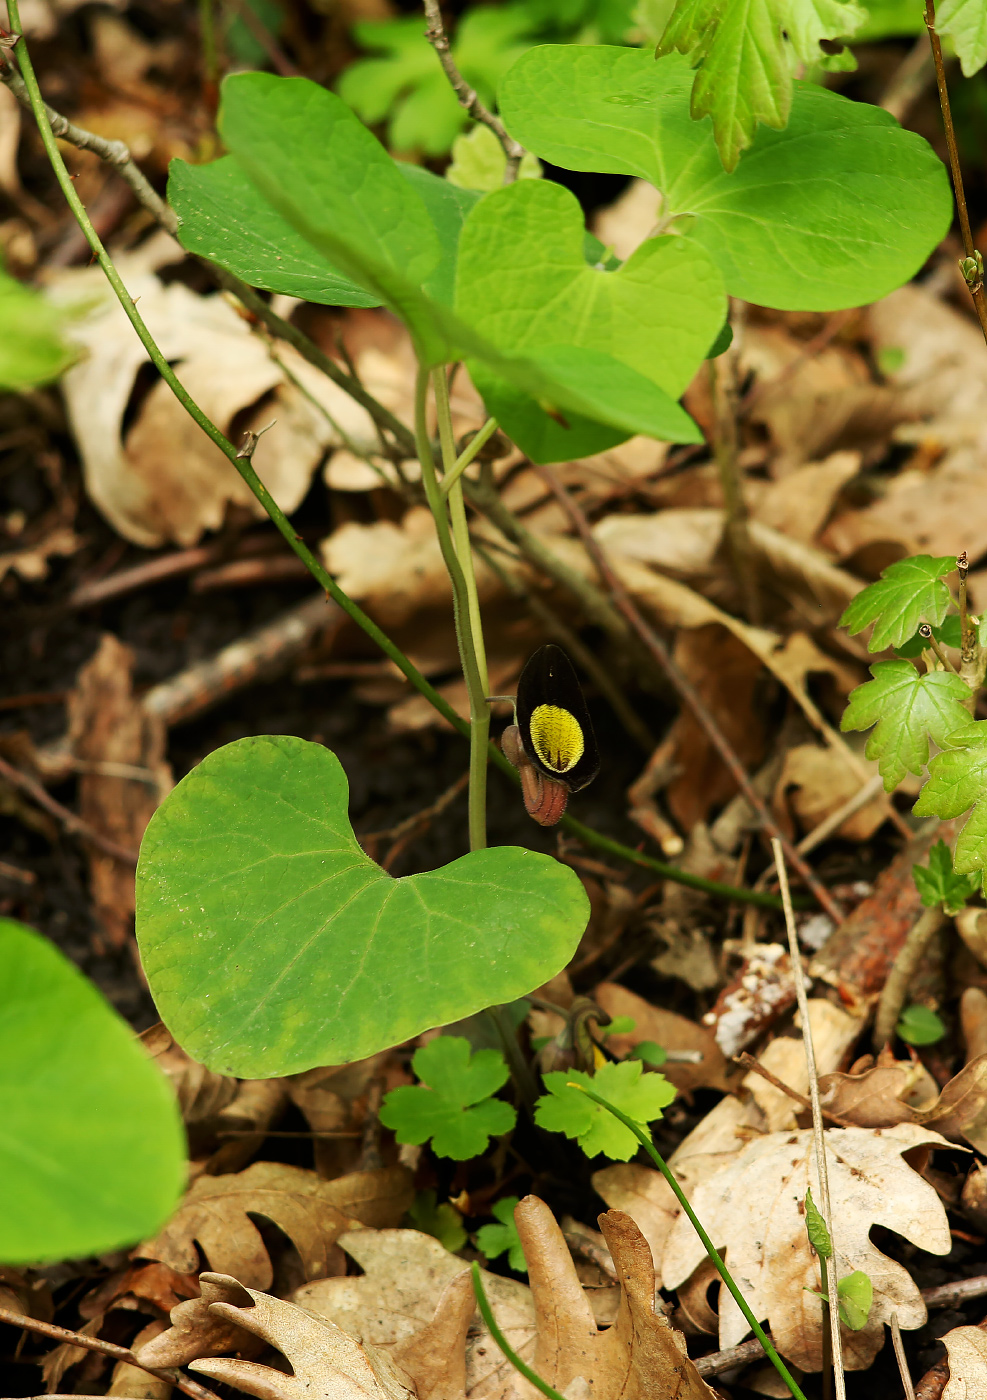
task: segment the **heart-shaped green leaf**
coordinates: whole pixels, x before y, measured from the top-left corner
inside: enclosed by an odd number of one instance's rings
[[[567,169],[628,174],[647,179],[662,192],[661,221],[703,244],[718,262],[729,294],[760,304],[784,309],[827,310],[873,302],[910,279],[945,235],[953,212],[946,170],[926,141],[900,127],[887,112],[807,83],[797,84],[786,129],[759,128],[750,149],[732,175],[722,169],[709,120],[694,121],[690,114],[691,68],[677,53],[655,61],[649,51],[610,46],[538,46],[521,57],[500,84],[499,107],[511,134],[534,153]]]
[[[134,1243],[160,1227],[181,1195],[185,1174],[184,1135],[173,1092],[130,1029],[75,966],[42,936],[15,921],[2,919],[0,927],[0,1175],[6,1207],[0,1211],[0,1260],[16,1263],[94,1254]]]
[[[363,853],[347,820],[348,784],[337,758],[322,746],[291,737],[264,736],[235,742],[212,753],[170,793],[152,818],[143,841],[137,880],[137,929],[143,963],[160,1015],[189,1054],[212,1069],[247,1077],[268,1077],[357,1060],[437,1025],[449,1023],[490,1005],[514,999],[553,976],[570,958],[589,917],[586,895],[573,871],[547,856],[509,846],[474,852],[436,871],[395,880]]]
[[[726,299],[720,274],[707,252],[689,240],[671,237],[648,240],[616,272],[598,269],[586,263],[583,213],[574,196],[558,184],[535,180],[518,182],[487,195],[467,217],[460,241],[456,294],[456,311],[502,352],[519,353],[566,344],[604,352],[650,379],[674,399],[688,386],[726,317]],[[470,367],[486,401],[507,433],[537,460],[548,461],[581,456],[604,449],[620,439],[598,423],[567,432],[528,397],[476,363]]]

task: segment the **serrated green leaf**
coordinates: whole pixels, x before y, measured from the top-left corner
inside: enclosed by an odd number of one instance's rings
[[[190,1055],[211,1068],[251,1078],[276,1076],[315,1066],[350,1062],[496,1003],[510,1002],[554,975],[570,958],[586,923],[589,903],[575,872],[544,855],[510,846],[476,851],[431,872],[395,880],[363,854],[349,824],[347,779],[336,757],[320,745],[285,736],[257,736],[217,749],[179,783],[154,813],[142,843],[137,879],[137,928],[143,965],[161,1017]]]
[[[944,819],[956,818],[973,806],[974,810],[958,836],[953,856],[953,871],[964,873],[984,870],[987,865],[987,778],[987,721],[970,722],[968,716],[966,725],[955,730],[948,736],[950,747],[934,757],[929,765],[929,776],[913,809],[916,815],[937,815]]]
[[[440,1036],[415,1052],[411,1063],[420,1085],[396,1087],[385,1096],[380,1109],[380,1122],[394,1130],[399,1143],[421,1144],[430,1140],[435,1155],[463,1161],[480,1155],[487,1149],[490,1137],[510,1131],[516,1121],[516,1112],[509,1104],[491,1097],[510,1076],[502,1052],[488,1048],[471,1053],[469,1041],[462,1037]]]
[[[866,0],[867,18],[853,36],[855,43],[871,42],[893,36],[923,35],[927,33],[924,21],[924,6],[914,4],[912,0]]]
[[[940,627],[931,627],[933,637],[943,646],[958,649],[961,644],[961,620],[958,614],[948,614]],[[897,655],[908,658],[916,658],[929,648],[929,641],[917,632],[908,641],[894,649]]]
[[[186,1174],[184,1133],[173,1090],[125,1023],[70,961],[37,932],[9,919],[0,920],[0,1172],[7,1208],[0,1212],[0,1258],[12,1264],[90,1255],[133,1244],[161,1227],[181,1197]]]
[[[840,1279],[837,1286],[838,1305],[840,1318],[851,1330],[858,1331],[863,1329],[868,1320],[873,1301],[873,1282],[866,1273],[856,1270]]]
[[[63,315],[38,293],[7,274],[0,265],[0,390],[21,390],[54,381],[76,359],[76,353],[67,344],[62,335]]]
[[[723,171],[709,124],[690,119],[691,73],[686,60],[675,54],[655,62],[649,52],[608,47],[542,46],[527,52],[503,79],[499,95],[502,116],[512,135],[542,158],[567,169],[640,176],[662,192],[662,221],[707,248],[720,268],[728,293],[762,305],[785,309],[826,310],[872,302],[912,278],[944,236],[952,216],[952,199],[944,166],[930,146],[878,108],[847,100],[812,84],[797,83],[788,127],[781,133],[760,127],[752,148],[734,174]]]
[[[873,679],[851,691],[841,722],[843,732],[875,728],[866,745],[866,758],[877,760],[886,790],[891,791],[902,781],[906,773],[920,774],[929,759],[929,738],[942,747],[957,729],[969,724],[970,715],[962,703],[970,697],[969,687],[959,676],[941,670],[921,675],[909,660],[897,659],[876,663],[870,668]]]
[[[492,1213],[500,1223],[482,1226],[476,1233],[475,1241],[478,1248],[489,1261],[508,1251],[508,1261],[512,1269],[520,1273],[527,1273],[527,1263],[514,1218],[514,1210],[520,1200],[517,1196],[508,1196],[493,1204]]]
[[[467,1233],[460,1214],[449,1202],[438,1204],[436,1190],[431,1189],[417,1192],[413,1203],[407,1214],[415,1228],[438,1239],[445,1249],[454,1254],[463,1247],[467,1240]]]
[[[644,1073],[641,1060],[626,1060],[619,1063],[606,1062],[592,1077],[580,1071],[553,1071],[543,1076],[548,1093],[535,1102],[535,1120],[539,1127],[577,1139],[584,1153],[591,1157],[601,1153],[613,1160],[628,1161],[641,1145],[633,1133],[604,1108],[597,1104],[573,1084],[585,1084],[643,1127],[662,1116],[662,1111],[675,1097],[675,1088],[659,1073]]]
[[[873,623],[874,629],[867,648],[873,653],[890,647],[901,647],[913,637],[922,621],[935,628],[943,622],[951,602],[949,591],[942,579],[956,568],[955,556],[936,557],[920,555],[896,562],[883,571],[879,580],[863,589],[847,606],[839,624],[854,634]]]
[[[507,161],[503,146],[491,129],[477,122],[470,132],[457,136],[452,146],[452,160],[446,171],[446,179],[453,184],[474,191],[490,192],[503,187]],[[541,178],[542,166],[536,157],[527,151],[520,161],[517,179]]]
[[[832,1257],[833,1250],[831,1238],[824,1219],[812,1199],[811,1190],[807,1190],[804,1204],[806,1232],[810,1243],[821,1258],[828,1259]]]
[[[941,839],[929,850],[928,866],[913,865],[913,876],[923,904],[931,908],[941,905],[949,916],[953,917],[980,888],[980,878],[967,873],[961,874],[954,871],[951,850]]]
[[[946,1028],[942,1020],[932,1009],[920,1004],[913,1004],[903,1010],[896,1026],[896,1033],[907,1043],[914,1045],[926,1045],[936,1043],[944,1037]]]
[[[517,354],[563,345],[605,352],[653,382],[674,401],[687,387],[720,329],[726,314],[726,297],[718,271],[706,252],[688,240],[672,237],[649,240],[613,273],[589,267],[584,254],[584,220],[576,198],[561,186],[547,181],[518,182],[487,195],[471,212],[462,231],[457,272],[456,311],[502,352]],[[482,365],[471,363],[471,373],[488,407],[511,438],[541,462],[584,456],[616,444],[620,436],[598,424],[563,428],[526,396]]]
[[[679,50],[698,69],[692,88],[692,114],[695,119],[710,116],[724,167],[733,171],[743,150],[751,145],[759,121],[778,129],[785,126],[791,110],[794,62],[816,65],[825,57],[819,42],[838,39],[854,32],[866,18],[866,11],[851,0],[680,0],[658,44],[658,57]]]
[[[971,77],[987,64],[987,7],[982,0],[942,0],[936,12],[936,29],[940,35],[949,37],[953,43],[965,77]]]

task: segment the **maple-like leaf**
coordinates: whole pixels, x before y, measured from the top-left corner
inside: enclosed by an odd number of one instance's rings
[[[919,555],[896,562],[883,571],[879,580],[862,590],[845,609],[839,623],[854,634],[875,623],[868,649],[872,652],[905,645],[912,638],[923,621],[936,628],[943,622],[951,601],[949,591],[941,579],[956,567],[955,557]]]
[[[811,1295],[820,1288],[819,1261],[810,1250],[801,1206],[815,1175],[811,1130],[769,1133],[747,1144],[730,1164],[700,1182],[692,1198],[693,1208],[736,1279],[742,1279],[745,1295],[756,1317],[768,1320],[778,1351],[803,1370],[821,1369],[824,1318],[818,1298]],[[884,1343],[884,1326],[896,1311],[902,1328],[917,1328],[926,1321],[926,1307],[909,1271],[882,1253],[869,1237],[874,1224],[884,1226],[931,1253],[946,1254],[951,1247],[948,1219],[937,1193],[902,1158],[902,1153],[927,1143],[944,1143],[940,1136],[916,1125],[903,1123],[883,1130],[831,1129],[825,1131],[832,1212],[834,1260],[839,1277],[860,1270],[873,1282],[874,1300],[864,1327],[844,1338],[847,1367],[865,1370]],[[682,1285],[707,1256],[688,1219],[682,1215],[673,1227],[664,1249],[662,1272],[666,1287]],[[731,1296],[721,1287],[719,1297],[719,1346],[732,1347],[747,1334],[748,1324]]]
[[[936,29],[942,35],[947,35],[952,39],[965,77],[971,77],[987,63],[987,7],[982,0],[944,0],[936,14]]]
[[[967,873],[959,873],[954,870],[952,853],[944,841],[940,840],[930,848],[928,866],[914,865],[912,873],[923,904],[930,908],[942,906],[947,915],[953,917],[980,888],[980,879]]]
[[[909,771],[918,775],[929,760],[929,737],[942,747],[955,732],[969,726],[970,716],[963,703],[970,698],[970,689],[959,676],[942,670],[922,674],[906,659],[877,662],[870,668],[873,679],[852,690],[841,723],[842,731],[863,730],[876,726],[867,742],[866,757],[877,761],[886,790],[893,791]]]
[[[662,1111],[675,1097],[675,1088],[662,1074],[644,1072],[641,1060],[626,1060],[620,1063],[606,1062],[592,1077],[580,1071],[553,1071],[542,1076],[549,1093],[536,1100],[535,1121],[542,1128],[563,1133],[578,1140],[580,1147],[590,1157],[602,1153],[613,1160],[628,1161],[641,1145],[635,1135],[609,1112],[571,1084],[580,1084],[592,1089],[643,1127],[662,1116]]]
[[[913,809],[916,815],[937,815],[945,819],[958,817],[972,806],[974,810],[957,838],[953,859],[953,869],[960,873],[984,870],[987,865],[987,803],[983,800],[987,795],[987,721],[977,721],[957,730],[950,737],[950,747],[937,755],[929,764],[929,777]]]
[[[679,0],[657,46],[659,56],[678,50],[699,67],[692,91],[692,115],[696,118],[711,115],[717,145],[725,169],[734,169],[742,151],[751,144],[758,121],[779,129],[786,124],[791,106],[794,62],[817,65],[827,60],[819,43],[849,35],[865,21],[867,12],[852,0]],[[855,66],[851,55],[847,58],[836,66]]]
[[[514,1217],[514,1210],[520,1199],[515,1196],[508,1196],[493,1204],[492,1212],[499,1223],[482,1226],[477,1232],[475,1239],[477,1247],[488,1259],[493,1259],[507,1251],[510,1267],[518,1273],[527,1273],[527,1267],[523,1250]]]
[[[484,1152],[491,1137],[510,1131],[516,1120],[516,1112],[509,1104],[491,1097],[510,1076],[501,1051],[486,1048],[472,1053],[469,1041],[462,1037],[440,1036],[415,1052],[411,1064],[421,1083],[416,1086],[402,1086],[387,1093],[379,1113],[382,1124],[395,1130],[399,1143],[421,1144],[431,1139],[433,1151],[438,1155],[464,1161]]]

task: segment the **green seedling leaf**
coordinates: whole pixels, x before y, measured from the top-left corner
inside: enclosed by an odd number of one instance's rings
[[[395,880],[363,854],[347,818],[348,786],[339,760],[320,745],[285,736],[261,736],[237,741],[212,753],[177,785],[153,815],[143,841],[137,878],[137,926],[143,964],[161,1017],[189,1055],[213,1069],[250,1078],[283,1075],[319,1065],[348,1063],[496,1003],[510,1002],[554,975],[571,957],[589,915],[586,895],[575,873],[548,856],[509,846],[473,852],[436,871]]]
[[[658,57],[679,50],[698,69],[692,86],[691,107],[694,119],[710,116],[723,165],[732,172],[743,150],[751,146],[758,122],[780,130],[787,123],[792,104],[793,69],[798,61],[808,66],[824,64],[828,57],[820,47],[821,41],[839,39],[853,33],[866,19],[866,10],[848,0],[679,0],[658,45]]]
[[[930,908],[942,906],[947,915],[954,916],[979,889],[981,884],[979,875],[959,874],[954,871],[951,850],[941,839],[930,849],[928,866],[914,865],[912,873],[923,904]]]
[[[575,197],[561,186],[547,181],[517,182],[486,196],[467,217],[460,242],[456,292],[456,312],[497,348],[512,355],[569,345],[606,353],[652,381],[674,400],[685,390],[715,339],[726,315],[726,299],[719,273],[707,253],[685,239],[671,237],[649,240],[613,273],[596,269],[585,261],[583,214]],[[619,436],[598,424],[584,426],[579,433],[562,428],[530,398],[473,361],[470,371],[486,402],[508,435],[541,461],[584,456],[613,445]]]
[[[837,1286],[839,1316],[845,1325],[856,1332],[862,1330],[867,1323],[873,1301],[873,1285],[869,1275],[857,1269],[839,1280]]]
[[[874,629],[867,648],[873,653],[890,647],[901,647],[912,639],[921,623],[926,622],[934,628],[942,625],[951,602],[949,591],[942,579],[956,568],[956,557],[936,557],[920,555],[896,562],[883,571],[879,580],[862,590],[846,608],[839,622],[853,634],[873,623]]]
[[[491,1097],[510,1077],[502,1052],[490,1048],[471,1052],[469,1041],[462,1037],[440,1036],[415,1052],[411,1063],[420,1085],[396,1087],[385,1096],[379,1113],[382,1124],[395,1130],[398,1143],[419,1145],[429,1141],[436,1156],[464,1160],[482,1155],[492,1137],[508,1132],[516,1122],[516,1111],[504,1101]]]
[[[432,365],[467,358],[558,413],[618,428],[617,441],[637,432],[674,441],[701,441],[701,433],[685,412],[651,379],[606,352],[574,345],[552,345],[520,355],[505,354],[441,302],[434,286],[444,281],[440,240],[423,198],[342,100],[306,79],[284,79],[261,73],[233,75],[224,82],[220,124],[228,148],[257,188],[296,230],[339,269],[391,308],[408,326],[423,364]],[[450,200],[468,194],[442,181]],[[537,446],[518,439],[519,444],[532,456]],[[576,438],[575,430],[566,441],[569,456]]]
[[[601,1035],[604,1040],[613,1035],[626,1035],[635,1029],[636,1021],[633,1017],[623,1015],[613,1017],[608,1025],[602,1028]]]
[[[649,181],[662,192],[661,223],[705,246],[718,265],[729,293],[761,305],[787,309],[824,310],[870,303],[912,278],[943,237],[953,214],[946,170],[930,146],[878,108],[851,101],[812,84],[796,83],[790,119],[784,132],[760,127],[748,154],[733,175],[723,171],[709,124],[691,120],[689,98],[692,75],[686,60],[676,54],[655,62],[649,52],[609,47],[541,46],[524,54],[502,81],[499,96],[502,116],[513,137],[542,158],[567,169],[633,175]]]
[[[971,77],[987,64],[987,9],[982,0],[943,0],[937,9],[936,28],[940,35],[947,36],[952,40],[965,77]]]
[[[182,1194],[185,1182],[184,1132],[172,1089],[125,1023],[70,961],[38,933],[10,919],[0,919],[0,1172],[7,1208],[0,1212],[0,1259],[15,1264],[95,1254],[129,1245],[152,1234],[164,1223]]]
[[[536,1100],[535,1119],[538,1126],[576,1139],[588,1158],[602,1153],[612,1160],[628,1161],[638,1149],[639,1142],[630,1129],[573,1085],[584,1084],[605,1098],[643,1128],[662,1115],[662,1111],[675,1097],[675,1088],[660,1074],[644,1073],[641,1060],[627,1060],[617,1063],[605,1063],[592,1077],[580,1071],[553,1071],[543,1077],[549,1093]]]
[[[833,1250],[831,1238],[824,1219],[813,1201],[810,1190],[807,1190],[805,1200],[805,1218],[806,1232],[810,1243],[821,1258],[828,1259],[832,1257]]]
[[[932,1009],[920,1004],[913,1004],[904,1009],[897,1023],[896,1032],[907,1043],[918,1046],[936,1043],[946,1035],[946,1028],[942,1020]]]
[[[58,310],[40,295],[8,275],[0,265],[0,390],[22,390],[53,381],[72,363],[76,353],[68,347],[61,334],[62,317]]]
[[[870,669],[873,679],[852,690],[840,726],[844,732],[875,727],[866,744],[866,757],[877,761],[887,791],[893,791],[908,772],[919,775],[929,760],[929,738],[943,747],[956,730],[969,724],[970,717],[962,702],[969,700],[970,689],[959,676],[942,670],[920,674],[909,660],[897,659],[875,663]]]
[[[931,627],[933,637],[943,646],[959,649],[961,642],[961,621],[958,614],[948,614],[940,627]],[[923,651],[929,649],[929,642],[919,631],[905,643],[894,649],[897,655],[912,659],[919,657]]]
[[[517,1196],[510,1196],[497,1201],[492,1208],[492,1213],[500,1223],[482,1226],[477,1232],[475,1238],[476,1246],[489,1261],[507,1251],[510,1268],[519,1273],[527,1273],[527,1263],[514,1218],[514,1209],[520,1200]]]
[[[501,143],[489,127],[478,123],[467,133],[457,136],[452,146],[452,161],[446,171],[446,179],[455,185],[475,191],[489,192],[502,188],[508,159]],[[542,166],[536,157],[526,152],[519,164],[518,179],[541,178]]]
[[[649,1040],[645,1040],[637,1043],[627,1054],[626,1059],[637,1059],[652,1067],[659,1067],[667,1062],[668,1056],[666,1050],[655,1042]]]
[[[953,856],[953,870],[959,873],[983,872],[987,863],[987,765],[987,722],[981,721],[971,723],[968,716],[965,726],[956,728],[949,736],[949,747],[934,757],[929,765],[929,777],[912,809],[917,816],[936,815],[946,819],[958,817],[972,806],[974,810],[958,836]]]
[[[414,1202],[407,1213],[415,1228],[434,1237],[451,1253],[455,1253],[467,1243],[467,1233],[459,1213],[448,1201],[438,1205],[436,1190],[417,1191]]]

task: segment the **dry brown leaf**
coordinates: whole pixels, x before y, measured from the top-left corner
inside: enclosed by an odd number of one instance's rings
[[[169,1381],[149,1374],[146,1370],[123,1361],[118,1361],[113,1370],[111,1383],[105,1394],[111,1397],[125,1397],[129,1400],[169,1400],[174,1388]],[[160,1333],[166,1325],[160,1321],[154,1321],[140,1330],[131,1344],[131,1350],[135,1353]]]
[[[85,353],[62,379],[70,420],[82,457],[87,491],[92,501],[122,536],[144,547],[156,547],[168,541],[190,546],[208,529],[218,529],[231,502],[262,516],[263,510],[218,448],[205,437],[161,380],[155,380],[142,400],[138,391],[135,422],[124,431],[124,417],[148,358],[98,267],[60,272],[48,293],[59,305],[74,312],[69,321],[72,336]],[[325,417],[293,384],[225,298],[219,295],[200,297],[177,281],[166,287],[148,269],[150,251],[117,259],[120,271],[153,335],[190,393],[224,432],[258,430],[277,420],[257,445],[252,464],[279,505],[289,513],[301,502],[325,447],[340,440]],[[296,377],[350,434],[365,440],[371,432],[366,413],[289,347],[279,346],[278,355]]]
[[[247,1307],[250,1295],[238,1281],[222,1274],[204,1272],[199,1275],[200,1296],[178,1304],[171,1309],[169,1328],[134,1350],[143,1364],[159,1369],[174,1366],[183,1366],[198,1358],[235,1351],[241,1357],[252,1358],[260,1355],[264,1344],[253,1334],[227,1318],[211,1311],[211,1304],[222,1301]]]
[[[609,514],[592,527],[594,536],[607,552],[666,570],[685,579],[702,579],[714,572],[714,562],[722,542],[725,516],[721,509],[692,508],[688,509],[666,509],[646,515]]]
[[[825,1072],[842,1061],[844,1056],[860,1035],[863,1021],[824,999],[814,998],[808,1002],[811,1031],[818,1070]],[[770,1042],[758,1056],[758,1061],[780,1081],[804,1096],[808,1094],[809,1078],[802,1036],[780,1036]],[[754,1071],[750,1071],[743,1082],[764,1117],[764,1130],[774,1132],[795,1128],[800,1106],[796,1101]]]
[[[413,1230],[385,1229],[353,1232],[341,1236],[339,1243],[364,1270],[363,1275],[315,1281],[295,1291],[291,1299],[302,1307],[330,1321],[360,1341],[378,1348],[402,1348],[432,1323],[449,1286],[464,1273],[464,1261],[447,1252],[435,1238]],[[484,1286],[495,1317],[512,1347],[531,1365],[534,1346],[534,1311],[529,1288],[517,1281],[484,1272]],[[471,1329],[466,1358],[466,1391],[472,1400],[496,1400],[509,1394],[514,1372],[481,1324]],[[451,1316],[458,1316],[454,1294],[444,1302]]]
[[[805,465],[770,483],[760,495],[752,510],[753,519],[789,537],[810,544],[825,524],[842,489],[860,471],[861,459],[859,452],[841,451],[832,454],[823,461]]]
[[[803,1370],[820,1370],[822,1362],[822,1304],[807,1291],[820,1288],[818,1260],[808,1244],[802,1207],[807,1189],[817,1185],[814,1166],[810,1174],[812,1132],[770,1133],[746,1146],[728,1166],[699,1184],[692,1198],[693,1208],[735,1276],[743,1279],[746,1298],[757,1318],[768,1321],[778,1351]],[[908,1271],[882,1253],[870,1240],[869,1231],[878,1223],[932,1254],[948,1254],[952,1244],[945,1210],[933,1187],[902,1160],[902,1153],[918,1146],[945,1143],[939,1135],[909,1123],[882,1130],[827,1129],[826,1136],[837,1267],[841,1276],[858,1269],[870,1275],[875,1298],[864,1329],[843,1335],[847,1369],[866,1369],[884,1343],[884,1325],[896,1311],[902,1328],[917,1328],[926,1321],[926,1306]],[[666,1286],[676,1287],[706,1258],[705,1250],[686,1217],[679,1217],[667,1240],[661,1267]],[[719,1289],[720,1347],[736,1345],[750,1329],[731,1295]]]
[[[402,1083],[413,1082],[392,1051],[383,1051],[364,1060],[337,1067],[319,1067],[289,1077],[285,1082],[291,1100],[304,1116],[309,1128],[316,1134],[359,1132],[363,1124],[368,1092],[374,1079],[382,1080],[388,1090]],[[337,1138],[317,1136],[314,1140],[315,1168],[320,1177],[330,1180],[356,1168],[361,1148],[359,1137]]]
[[[788,807],[797,819],[802,833],[810,832],[837,812],[865,785],[865,781],[850,766],[841,752],[815,744],[802,744],[786,750],[782,771],[775,788],[772,804],[779,819],[789,826]],[[865,841],[881,826],[886,817],[886,803],[879,797],[875,797],[849,816],[832,834],[844,840]],[[878,766],[860,757],[861,766],[872,775],[878,773]]]
[[[198,1297],[199,1291],[198,1278],[193,1274],[181,1274],[156,1261],[149,1263],[134,1263],[124,1270],[113,1273],[83,1297],[78,1306],[81,1317],[88,1319],[116,1308],[147,1313],[158,1311],[167,1316],[179,1303]]]
[[[270,1287],[273,1277],[272,1266],[261,1236],[247,1212],[271,1219],[296,1245],[306,1279],[322,1278],[330,1269],[332,1249],[340,1235],[355,1223],[374,1226],[388,1225],[401,1218],[413,1198],[410,1176],[402,1166],[349,1174],[329,1183],[310,1170],[273,1162],[257,1162],[240,1173],[218,1177],[202,1176],[195,1181],[174,1216],[155,1239],[140,1247],[140,1258],[159,1259],[181,1273],[197,1267],[197,1243],[215,1272],[231,1271],[259,1287]]]
[[[643,1039],[653,1041],[668,1051],[691,1051],[700,1053],[703,1057],[698,1064],[666,1063],[661,1072],[680,1090],[689,1091],[703,1085],[728,1091],[731,1086],[727,1077],[728,1065],[711,1031],[676,1013],[655,1006],[618,984],[604,981],[594,989],[593,997],[600,1007],[613,1017],[630,1015],[636,1023],[633,1031],[609,1036],[607,1046],[618,1058],[622,1058]]]
[[[140,1035],[140,1039],[148,1053],[171,1082],[185,1123],[190,1124],[210,1119],[220,1112],[236,1096],[239,1081],[232,1077],[219,1074],[192,1060],[178,1044],[163,1023],[158,1022]]]
[[[828,1112],[850,1121],[861,1128],[885,1128],[897,1123],[915,1121],[913,1109],[902,1100],[916,1078],[914,1066],[908,1061],[876,1065],[860,1074],[835,1073],[820,1075],[819,1086],[822,1107]]]
[[[961,1326],[952,1329],[940,1338],[946,1347],[949,1369],[949,1380],[942,1394],[942,1400],[987,1400],[987,1333],[979,1326]]]
[[[166,757],[166,736],[163,722],[147,713],[133,692],[134,653],[111,634],[105,634],[95,655],[82,667],[67,702],[68,747],[79,769],[79,810],[81,818],[101,834],[128,850],[137,851],[150,817],[173,783]],[[91,893],[96,912],[113,947],[123,947],[132,933],[135,904],[133,869],[94,847],[88,851]]]
[[[987,1054],[969,1062],[945,1085],[936,1103],[915,1112],[913,1121],[932,1128],[953,1141],[964,1140],[981,1153],[987,1151]]]
[[[69,525],[57,524],[36,539],[31,539],[18,548],[0,553],[0,581],[10,572],[15,573],[23,580],[33,582],[46,578],[50,559],[71,556],[82,547],[84,540]]]

